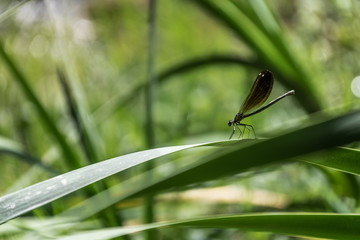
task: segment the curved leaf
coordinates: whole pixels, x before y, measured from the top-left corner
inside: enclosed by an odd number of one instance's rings
[[[5,222],[12,218],[18,216],[35,208],[43,205],[97,181],[134,166],[152,159],[171,153],[200,145],[194,145],[190,145],[171,147],[158,148],[129,154],[104,161],[75,170],[69,172],[28,187],[7,195],[0,198],[0,224]]]
[[[200,6],[226,27],[232,31],[251,48],[258,57],[258,61],[262,61],[262,65],[266,66],[273,71],[275,75],[281,78],[284,85],[291,89],[296,89],[298,97],[302,99],[301,103],[308,112],[315,112],[321,109],[319,101],[315,98],[314,90],[310,84],[311,76],[303,65],[299,64],[297,57],[298,54],[294,49],[290,50],[290,43],[284,40],[285,31],[274,31],[279,26],[274,26],[275,20],[266,5],[254,3],[252,4],[246,1],[225,1],[203,0],[193,1]],[[255,16],[260,14],[265,16],[271,21],[266,21],[263,17]],[[285,47],[282,45],[289,45],[289,47]]]
[[[360,175],[360,150],[348,148],[340,147],[326,151],[322,151],[319,153],[309,156],[304,157],[303,161],[322,166],[331,168],[336,170],[341,171],[352,174]]]
[[[333,239],[358,239],[360,235],[360,214],[338,214],[316,213],[271,213],[269,214],[260,214],[240,215],[212,217],[160,223],[128,227],[106,229],[95,231],[91,231],[75,234],[66,237],[58,238],[62,240],[83,239],[107,239],[121,236],[141,231],[166,227],[180,227],[225,229],[226,228],[238,229],[242,231],[269,232],[297,236]]]
[[[315,160],[309,155],[293,158],[296,156],[318,150],[348,143],[349,142],[360,139],[360,134],[359,130],[360,120],[360,112],[357,112],[293,132],[272,139],[259,141],[255,140],[240,141],[235,141],[217,142],[218,146],[224,145],[224,148],[219,148],[216,152],[212,151],[202,159],[187,167],[162,178],[136,188],[128,189],[124,191],[120,186],[115,186],[110,189],[111,194],[104,192],[94,197],[94,199],[88,199],[78,206],[63,213],[60,216],[85,218],[90,216],[100,210],[125,199],[143,196],[150,193],[173,190],[180,187],[199,182],[216,179],[226,176],[230,176],[245,171],[250,168],[256,167],[286,159],[297,160]],[[134,183],[126,182],[125,184],[132,186],[138,186]],[[103,197],[110,194],[113,198]]]
[[[6,154],[14,156],[26,162],[31,165],[32,164],[40,167],[44,170],[53,175],[58,174],[60,173],[51,167],[43,163],[38,159],[35,157],[28,154],[24,151],[20,145],[15,142],[5,138],[1,137],[0,138],[0,154]]]
[[[254,167],[281,161],[312,152],[360,140],[360,111],[317,124],[267,140],[245,141],[225,141],[233,147],[219,147],[216,152],[202,160],[171,175],[142,187],[142,189],[130,189],[130,193],[122,198],[136,197],[151,193],[185,185],[214,179],[239,173]],[[189,145],[159,148],[134,153],[111,159],[63,174],[0,198],[0,224],[19,215],[38,207],[104,178],[149,160],[178,151],[198,146],[208,146],[215,143]],[[206,174],[197,174],[200,172],[206,172]],[[244,144],[235,144],[240,142]]]

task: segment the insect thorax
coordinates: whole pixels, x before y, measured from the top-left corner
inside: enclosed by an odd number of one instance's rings
[[[234,118],[234,123],[240,122],[243,118],[243,114],[237,113]]]

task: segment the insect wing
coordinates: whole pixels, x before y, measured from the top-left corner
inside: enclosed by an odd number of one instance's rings
[[[245,100],[239,111],[240,114],[244,114],[250,110],[255,108],[261,105],[266,101],[270,94],[272,90],[274,78],[272,72],[268,71],[269,70],[264,70],[258,75],[253,85],[249,94]]]

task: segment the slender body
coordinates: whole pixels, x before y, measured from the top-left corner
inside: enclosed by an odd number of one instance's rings
[[[230,140],[235,132],[235,125],[239,129],[241,137],[242,132],[239,126],[242,126],[250,132],[250,127],[253,131],[256,138],[254,128],[250,125],[241,123],[242,119],[249,117],[258,113],[266,109],[280,100],[287,96],[295,94],[294,89],[284,94],[273,100],[264,106],[255,111],[248,113],[251,110],[262,105],[266,101],[270,94],[272,90],[274,78],[272,73],[268,70],[263,70],[265,71],[260,72],[255,81],[253,85],[249,94],[245,100],[237,114],[235,115],[234,120],[228,120],[228,126],[233,126],[233,131],[229,138]]]

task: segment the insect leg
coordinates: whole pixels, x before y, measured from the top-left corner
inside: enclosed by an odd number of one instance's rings
[[[254,129],[252,125],[246,125],[249,126],[251,128],[254,133],[254,136],[256,140],[256,135]]]
[[[245,131],[248,130],[248,136],[249,138],[250,130],[247,126],[249,125],[246,124],[238,124],[244,127],[243,131],[245,135]]]
[[[244,127],[244,131],[243,129],[244,133],[247,128],[248,132],[248,137],[250,137],[250,135],[251,129],[254,133],[255,139],[256,137],[256,136],[253,126],[248,124],[238,124]]]
[[[244,124],[236,123],[236,126],[240,132],[239,139],[243,134],[243,133],[239,127],[239,125],[243,125]]]
[[[244,126],[244,133],[246,128],[248,131],[248,138],[250,138],[250,134],[251,130],[248,126],[251,126],[246,124]]]
[[[235,124],[233,127],[233,130],[229,138],[230,141],[235,132]]]

